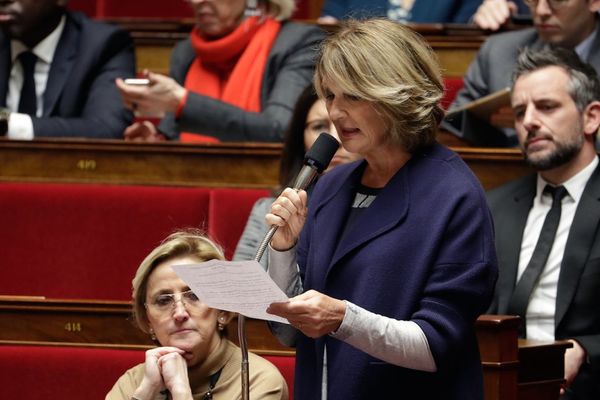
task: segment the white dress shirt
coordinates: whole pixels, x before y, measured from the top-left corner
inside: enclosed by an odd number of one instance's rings
[[[24,80],[24,75],[22,65],[17,59],[21,53],[29,50],[37,56],[37,60],[34,71],[37,105],[36,116],[41,117],[44,109],[43,96],[46,88],[51,65],[61,36],[64,29],[66,18],[63,16],[56,29],[45,38],[32,49],[28,49],[21,41],[11,40],[11,54],[12,66],[10,74],[7,98],[7,107],[11,112],[7,136],[12,139],[29,140],[34,138],[33,125],[31,116],[17,112],[20,99],[21,90]]]
[[[538,283],[533,289],[528,306],[526,316],[526,330],[528,339],[543,340],[555,340],[555,315],[558,280],[565,248],[571,225],[585,186],[599,162],[597,156],[590,164],[577,174],[562,184],[569,193],[562,200],[561,216],[554,242],[547,261]],[[527,219],[520,252],[517,280],[521,277],[531,258],[540,234],[545,218],[551,207],[553,197],[549,194],[543,194],[543,189],[548,184],[538,173],[537,184],[537,193]]]

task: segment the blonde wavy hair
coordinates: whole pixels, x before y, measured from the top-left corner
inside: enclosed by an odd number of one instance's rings
[[[187,256],[195,259],[199,262],[208,261],[214,259],[224,260],[225,259],[222,249],[214,242],[207,237],[202,231],[189,229],[175,232],[170,235],[144,259],[137,270],[132,282],[133,291],[132,295],[134,320],[139,328],[144,332],[149,333],[147,313],[145,305],[147,293],[147,284],[149,276],[158,265],[162,263],[173,259]]]
[[[317,92],[321,98],[326,97],[328,82],[333,82],[344,92],[357,98],[371,103],[387,125],[390,143],[401,146],[405,150],[412,153],[424,146],[431,144],[435,141],[439,124],[444,116],[444,112],[440,105],[444,90],[441,72],[437,59],[433,51],[420,35],[400,24],[384,19],[370,19],[366,20],[348,20],[341,23],[339,29],[323,42],[317,61],[314,80]]]
[[[277,20],[281,21],[289,19],[292,15],[295,10],[295,0],[267,0],[266,2],[268,6],[268,14],[272,16]]]

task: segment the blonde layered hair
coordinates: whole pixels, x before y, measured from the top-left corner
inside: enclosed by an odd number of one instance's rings
[[[214,259],[224,260],[225,259],[222,249],[205,235],[202,231],[196,230],[185,230],[176,232],[170,235],[143,260],[138,269],[132,281],[133,291],[132,297],[133,301],[133,313],[135,322],[141,330],[147,333],[149,332],[147,313],[145,305],[147,293],[147,285],[148,279],[151,274],[158,265],[164,262],[182,257],[190,257],[195,259],[199,262],[208,261]]]
[[[295,0],[267,0],[266,2],[268,6],[268,14],[272,16],[277,20],[281,21],[289,19],[292,15],[295,9]]]
[[[348,20],[340,24],[339,30],[324,41],[316,64],[315,77],[315,87],[320,97],[324,98],[327,91],[327,82],[334,82],[345,93],[371,103],[384,120],[388,128],[390,143],[400,146],[411,153],[435,141],[438,127],[445,113],[440,105],[444,90],[440,68],[435,54],[422,37],[407,27],[384,19],[371,19],[369,20]]]

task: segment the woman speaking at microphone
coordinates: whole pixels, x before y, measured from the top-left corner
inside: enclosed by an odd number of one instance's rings
[[[481,185],[459,156],[436,142],[437,127],[444,114],[439,104],[444,89],[439,68],[432,50],[410,29],[389,21],[377,19],[342,23],[340,29],[323,43],[316,67],[315,83],[319,96],[325,100],[327,109],[345,149],[364,159],[336,167],[318,180],[308,203],[306,193],[286,188],[272,205],[266,222],[279,227],[271,242],[269,273],[282,289],[302,287],[302,294],[289,289],[290,302],[272,304],[267,311],[288,319],[297,330],[295,400],[336,400],[399,398],[440,399],[483,399],[482,372],[473,324],[490,302],[497,274],[492,223]]]

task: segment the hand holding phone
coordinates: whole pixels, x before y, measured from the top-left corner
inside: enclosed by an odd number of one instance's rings
[[[125,85],[142,86],[149,86],[150,84],[150,80],[146,78],[129,78],[124,80]]]

